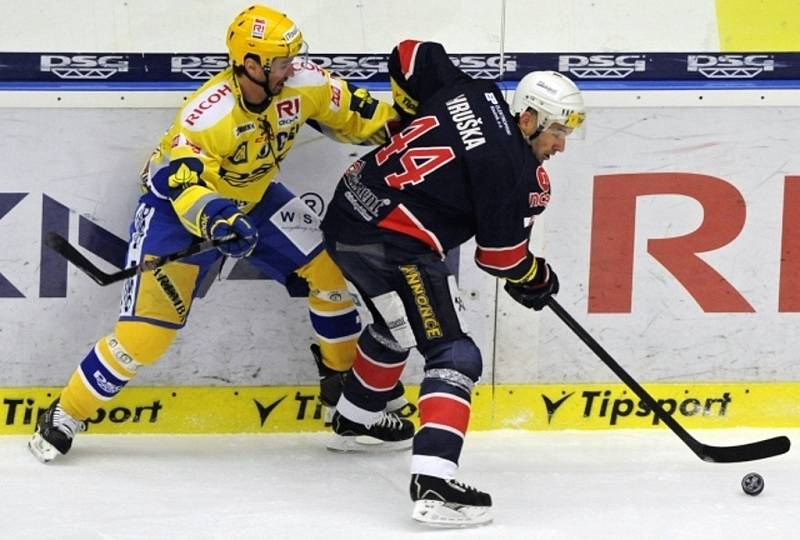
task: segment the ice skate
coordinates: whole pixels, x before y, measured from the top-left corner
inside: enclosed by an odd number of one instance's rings
[[[336,411],[331,422],[334,433],[327,445],[328,450],[340,452],[375,452],[401,450],[407,449],[411,447],[414,434],[414,426],[412,422],[399,417],[396,413],[390,413],[384,412],[378,421],[369,426],[351,421]]]
[[[85,430],[85,424],[73,418],[62,409],[57,398],[43,414],[39,417],[35,432],[28,443],[28,447],[33,455],[42,463],[46,463],[54,459],[59,453],[65,455],[70,449],[75,435],[80,431]]]
[[[491,511],[492,500],[490,495],[475,488],[452,479],[446,479],[420,474],[413,474],[410,485],[410,492],[414,505],[412,516],[414,520],[436,527],[470,527],[491,522],[493,518]]]

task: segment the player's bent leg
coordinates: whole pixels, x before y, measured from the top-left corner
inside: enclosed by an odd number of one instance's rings
[[[333,410],[342,392],[345,374],[353,364],[356,354],[356,345],[361,329],[359,316],[340,270],[323,250],[307,264],[294,272],[308,283],[308,300],[310,321],[318,342],[310,348],[320,375],[320,400],[325,411],[325,423],[329,424],[333,415]]]
[[[308,303],[311,324],[318,341],[323,362],[326,367],[335,371],[344,372],[350,369],[354,362],[356,345],[361,329],[359,316],[340,269],[334,263],[326,251],[322,250],[307,264],[296,270],[296,274],[307,281],[309,289]]]
[[[352,366],[356,356],[356,347],[361,328],[359,315],[342,274],[327,252],[323,250],[307,264],[294,272],[308,283],[310,320],[318,342],[311,350],[320,376],[320,399],[325,410],[325,420],[327,424],[331,423],[334,408],[341,394],[346,374]],[[397,386],[393,389],[387,400],[386,410],[395,412],[403,410],[405,414],[412,407],[404,396],[404,387],[398,382]]]
[[[94,415],[99,408],[113,400],[130,380],[134,378],[140,366],[152,364],[165,353],[174,339],[177,330],[137,321],[119,321],[113,332],[98,341],[81,362],[60,395],[38,419],[35,431],[28,444],[30,450],[36,458],[45,463],[68,452],[77,433],[85,428],[85,421]]]
[[[414,507],[411,518],[431,525],[450,527],[466,527],[491,522],[491,496],[454,479],[470,418],[472,388],[480,377],[482,366],[480,351],[470,338],[465,337],[455,341],[432,347],[424,352],[426,359],[425,377],[421,386],[419,402],[420,428],[414,439],[412,459],[410,492]]]
[[[208,251],[132,277],[124,283],[118,321],[112,334],[100,339],[84,358],[57,399],[40,418],[29,448],[42,462],[68,452],[80,424],[93,416],[100,407],[109,403],[135,375],[139,366],[153,363],[167,351],[179,329],[185,324],[198,285],[221,255],[216,251]],[[129,230],[130,238],[125,266],[136,265],[149,258],[167,254],[191,244],[193,237],[183,226],[169,203],[147,193],[141,198]]]
[[[397,384],[405,366],[409,350],[400,346],[385,329],[374,324],[368,326],[361,335],[353,368],[346,379],[344,391],[338,402],[332,421],[333,435],[327,446],[329,450],[346,452],[351,451],[371,451],[400,450],[410,447],[414,431],[413,423],[400,417],[396,412],[386,412],[386,405],[389,398],[395,395]]]
[[[334,404],[340,394],[343,375],[351,367],[355,357],[355,345],[360,329],[359,319],[341,272],[324,249],[319,216],[280,182],[272,181],[261,201],[249,214],[259,229],[259,242],[248,261],[285,286],[291,296],[307,295],[311,325],[318,343],[311,350],[320,374],[322,405]]]

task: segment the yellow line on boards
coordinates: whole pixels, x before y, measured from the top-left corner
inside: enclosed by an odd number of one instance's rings
[[[327,431],[323,411],[317,398],[319,388],[314,386],[283,386],[279,387],[130,387],[100,409],[87,421],[89,433],[193,434],[216,433],[290,433]],[[664,428],[663,423],[626,387],[619,383],[565,383],[555,384],[478,385],[473,392],[469,430],[516,429],[544,431]],[[735,382],[731,383],[644,383],[644,388],[686,428],[800,427],[800,383]],[[32,434],[38,415],[57,397],[60,388],[0,388],[0,435]],[[418,425],[420,419],[414,404],[400,411]],[[415,403],[420,387],[408,385],[406,396]]]

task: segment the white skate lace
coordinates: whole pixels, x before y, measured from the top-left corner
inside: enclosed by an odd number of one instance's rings
[[[403,422],[397,414],[393,413],[388,413],[384,412],[381,417],[374,425],[385,427],[391,429],[401,429],[403,426]]]
[[[480,491],[476,488],[454,479],[450,479],[446,482],[452,486],[455,486],[467,492],[471,492],[480,493]]]
[[[84,422],[78,421],[65,412],[60,405],[57,405],[53,415],[53,425],[65,434],[71,439],[74,438],[75,434],[80,431],[84,431],[86,427]]]

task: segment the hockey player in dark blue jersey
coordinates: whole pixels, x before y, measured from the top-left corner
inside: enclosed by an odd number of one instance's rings
[[[359,293],[374,318],[359,337],[357,356],[333,419],[334,435],[328,448],[343,451],[356,449],[355,438],[365,434],[391,442],[391,433],[410,429],[403,422],[391,427],[380,422],[386,402],[402,372],[410,349],[415,346],[426,361],[419,399],[420,429],[414,437],[410,486],[414,519],[436,525],[463,526],[491,521],[491,495],[454,480],[469,420],[471,393],[483,370],[480,350],[462,329],[454,299],[456,285],[444,261],[445,252],[476,237],[475,263],[486,272],[505,280],[505,289],[514,299],[529,308],[542,309],[550,295],[558,293],[558,279],[547,262],[532,253],[528,243],[535,216],[544,211],[550,199],[550,180],[541,163],[565,149],[565,138],[584,121],[584,107],[580,91],[569,79],[555,72],[532,72],[521,80],[510,108],[494,82],[474,80],[453,65],[440,43],[404,41],[392,51],[389,65],[394,101],[403,111],[406,127],[388,142],[352,164],[339,183],[322,225],[328,250]]]

